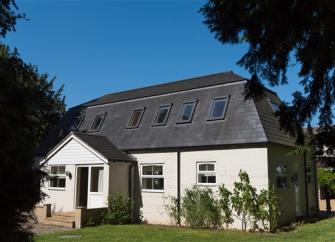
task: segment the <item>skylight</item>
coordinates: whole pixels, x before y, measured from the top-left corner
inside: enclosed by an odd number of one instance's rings
[[[213,100],[209,115],[209,119],[207,120],[220,120],[225,118],[226,107],[228,102],[228,98],[227,97],[223,97],[221,98],[217,98]]]
[[[155,118],[153,125],[154,126],[161,126],[166,124],[171,107],[171,105],[163,105],[165,106],[160,106]]]
[[[133,111],[128,123],[127,128],[137,128],[139,125],[143,115],[145,109],[138,109]]]
[[[279,107],[280,106],[276,103],[272,101],[271,102],[271,106],[274,111],[277,112],[280,110]]]
[[[106,114],[99,114],[101,115],[96,115],[96,116],[91,126],[90,131],[91,132],[95,132],[99,131],[100,128],[104,119]]]
[[[183,103],[180,111],[178,121],[177,123],[188,123],[192,121],[192,120],[196,105],[196,101],[191,101],[193,102],[187,102]]]

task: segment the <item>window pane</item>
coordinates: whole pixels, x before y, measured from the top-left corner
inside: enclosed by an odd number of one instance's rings
[[[277,188],[287,188],[287,177],[277,177]]]
[[[206,171],[206,164],[199,164],[199,171]]]
[[[271,102],[272,107],[275,112],[279,111],[279,105],[273,102]]]
[[[142,189],[152,189],[152,182],[153,178],[142,178]]]
[[[52,166],[51,169],[51,174],[58,174],[58,167],[56,166]]]
[[[90,191],[93,192],[102,192],[103,190],[103,167],[92,167],[91,170],[91,180]]]
[[[65,187],[65,178],[58,178],[58,187]]]
[[[166,118],[168,112],[168,108],[161,108],[159,111],[158,115],[157,124],[160,124],[165,122],[165,118]]]
[[[212,176],[208,176],[208,183],[216,183],[216,176],[210,175]]]
[[[133,111],[132,115],[129,121],[128,127],[138,127],[140,120],[143,110],[137,110]]]
[[[277,176],[278,175],[287,175],[287,164],[277,164],[275,169],[276,169]]]
[[[153,178],[153,189],[158,190],[163,190],[164,188],[164,179],[162,178]]]
[[[207,177],[203,174],[198,174],[198,183],[207,183]]]
[[[163,167],[161,166],[153,166],[153,175],[163,175]]]
[[[65,166],[59,166],[58,169],[58,174],[65,174]]]
[[[52,177],[51,179],[50,177],[50,187],[57,187],[57,178],[56,177]]]
[[[104,117],[104,115],[97,115],[94,120],[90,129],[92,131],[98,131],[99,127],[100,128],[102,121]]]
[[[214,101],[212,109],[211,118],[215,119],[218,118],[222,118],[224,114],[224,112],[226,101],[225,99],[221,99],[219,100],[219,99]]]
[[[142,166],[142,174],[145,175],[151,175],[154,173],[152,171],[153,167],[151,166]]]
[[[194,110],[195,104],[196,103],[186,103],[188,104],[183,104],[181,113],[180,118],[179,116],[180,121],[184,122],[191,121],[192,115]]]
[[[215,164],[206,164],[206,170],[209,171],[214,171],[215,170],[214,165]]]

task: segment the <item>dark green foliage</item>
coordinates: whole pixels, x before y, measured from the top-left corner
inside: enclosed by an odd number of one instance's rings
[[[8,31],[15,31],[15,26],[17,19],[21,19],[26,18],[24,14],[17,13],[18,8],[14,0],[1,0],[0,5],[0,38],[4,38]]]
[[[21,225],[25,223],[29,218],[29,214],[34,205],[41,200],[42,196],[40,193],[40,180],[42,177],[42,173],[33,162],[34,151],[50,129],[56,125],[65,110],[64,100],[61,94],[61,89],[57,91],[53,91],[53,79],[49,80],[46,74],[39,74],[37,68],[29,64],[24,63],[18,54],[16,50],[10,51],[8,47],[4,45],[0,45],[0,138],[1,142],[0,155],[1,159],[0,168],[0,207],[3,208],[0,214],[0,241],[6,241],[15,240],[14,236],[20,235],[24,235],[24,230]],[[21,236],[17,241],[25,241]]]
[[[130,199],[117,192],[113,192],[115,193],[110,194],[108,198],[108,208],[107,212],[103,214],[103,216],[102,223],[107,224],[127,224],[132,223],[132,207],[133,207],[132,203]]]
[[[165,211],[166,210],[170,218],[172,223],[174,224],[178,224],[179,220],[181,216],[180,210],[178,207],[178,200],[176,197],[170,196],[164,199],[166,199],[165,207]]]
[[[218,228],[221,224],[220,208],[217,200],[214,196],[212,189],[206,188],[202,189],[196,186],[191,189],[186,189],[182,201],[181,208],[181,212],[186,224],[192,228]]]
[[[319,0],[311,1],[299,0],[279,1],[257,0],[208,0],[200,10],[204,17],[204,22],[219,41],[223,43],[249,43],[249,51],[239,60],[238,64],[246,68],[253,76],[266,80],[272,85],[287,84],[286,72],[289,65],[299,64],[300,69],[299,73],[300,80],[290,80],[291,82],[296,81],[304,87],[304,93],[296,92],[293,96],[294,100],[290,106],[286,105],[280,113],[281,126],[285,130],[298,136],[297,143],[303,143],[301,127],[306,124],[310,123],[313,116],[319,113],[319,126],[324,127],[330,127],[334,130],[332,122],[335,98],[335,61],[335,27],[335,0]],[[334,140],[323,138],[324,143],[335,144]],[[251,89],[250,92],[259,91],[256,89]]]

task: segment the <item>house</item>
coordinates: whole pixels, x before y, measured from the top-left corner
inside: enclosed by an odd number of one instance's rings
[[[240,169],[247,171],[254,186],[259,190],[274,185],[277,189],[280,199],[282,214],[280,223],[287,222],[296,217],[311,215],[317,208],[317,194],[315,172],[315,165],[308,155],[291,153],[296,148],[295,139],[281,131],[275,113],[281,101],[275,93],[266,89],[263,98],[245,100],[244,89],[247,80],[231,71],[217,74],[199,77],[117,93],[106,95],[69,109],[59,124],[46,138],[37,151],[41,164],[49,173],[49,178],[43,185],[43,192],[48,195],[36,213],[40,217],[56,218],[55,223],[62,218],[66,218],[79,227],[91,216],[97,216],[106,205],[108,194],[115,191],[128,195],[134,200],[136,208],[142,211],[143,217],[151,224],[169,224],[170,220],[165,210],[165,197],[170,196],[180,197],[185,189],[195,185],[217,189],[218,185],[224,183],[228,189],[232,189]],[[239,228],[238,221],[233,226]]]

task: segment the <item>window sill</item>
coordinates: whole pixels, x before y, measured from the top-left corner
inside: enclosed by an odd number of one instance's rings
[[[62,191],[65,191],[67,189],[65,188],[51,187],[49,187],[48,190]]]
[[[164,190],[157,190],[145,189],[140,190],[145,193],[164,193]]]
[[[215,183],[197,183],[197,186],[214,187],[218,185],[219,184]]]

